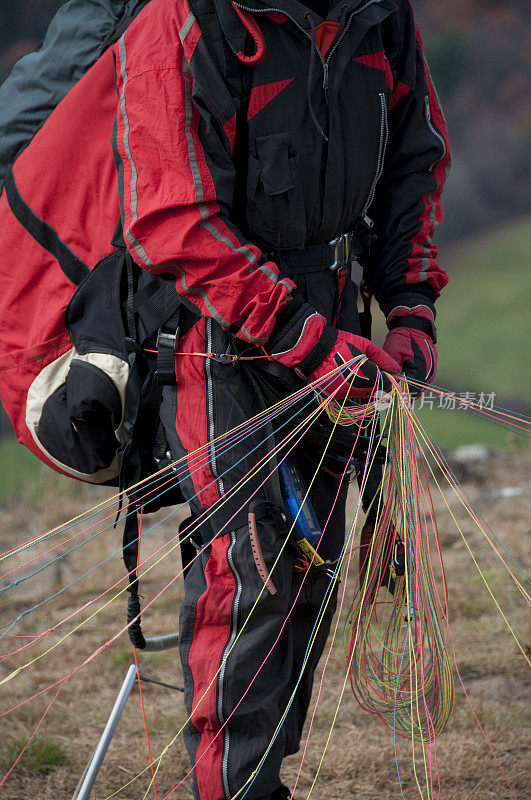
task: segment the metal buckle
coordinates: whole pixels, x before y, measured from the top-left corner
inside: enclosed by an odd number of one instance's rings
[[[220,354],[210,354],[210,358],[218,363],[223,364],[229,364],[233,363],[236,359],[236,355],[227,352]]]
[[[352,249],[353,233],[349,232],[340,235],[329,242],[329,245],[334,247],[334,261],[330,267],[330,270],[334,272],[338,271],[346,267],[352,259]]]

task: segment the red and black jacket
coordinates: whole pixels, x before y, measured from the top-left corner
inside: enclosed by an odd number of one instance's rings
[[[361,217],[371,217],[377,239],[363,259],[367,282],[387,315],[397,305],[432,304],[448,279],[437,263],[433,235],[442,220],[441,197],[450,156],[444,120],[423,54],[422,44],[408,0],[347,0],[333,7],[326,21],[297,0],[279,0],[274,7],[260,0],[194,0],[196,14],[187,0],[152,0],[115,46],[118,104],[115,144],[125,240],[136,262],[149,271],[173,273],[179,293],[206,315],[248,342],[266,342],[281,310],[290,302],[295,284],[283,275],[270,254],[324,242],[355,228]],[[236,55],[231,68],[227,53]]]

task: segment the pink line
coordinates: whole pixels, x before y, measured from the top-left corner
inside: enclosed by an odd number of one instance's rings
[[[61,682],[57,691],[45,710],[28,741],[11,767],[0,782],[0,787],[2,786],[18,763],[31,742],[33,740],[51,707],[57,698],[60,692],[68,679],[68,678]]]

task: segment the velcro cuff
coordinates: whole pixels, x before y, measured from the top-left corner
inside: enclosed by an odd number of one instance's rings
[[[437,341],[437,332],[434,324],[422,318],[413,315],[411,316],[402,316],[391,320],[388,324],[388,328],[390,331],[396,328],[406,328],[418,330],[423,332],[430,336],[435,345]]]
[[[321,365],[326,358],[330,354],[336,343],[339,331],[330,325],[325,325],[323,332],[317,344],[300,363],[296,370],[301,376],[306,377],[312,373],[317,367]]]
[[[435,305],[436,294],[427,286],[423,284],[408,286],[408,291],[382,297],[379,302],[381,309],[385,316],[387,318],[392,311],[399,306],[403,306],[411,308],[417,305],[425,305],[429,308],[433,315],[434,321],[436,316]]]

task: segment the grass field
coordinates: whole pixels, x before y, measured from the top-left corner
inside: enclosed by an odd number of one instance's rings
[[[59,488],[65,493],[74,492],[77,483],[54,472],[43,464],[31,452],[21,445],[12,437],[0,438],[0,504],[8,502],[22,495],[28,495],[36,499],[45,497],[51,489]]]
[[[467,541],[510,625],[529,654],[531,641],[524,605],[500,562],[447,488],[439,496],[433,486],[435,505],[447,572],[451,622],[458,668],[477,716],[519,800],[528,798],[528,755],[531,742],[530,683],[527,664],[488,593],[467,551]],[[99,737],[133,655],[125,634],[65,684],[27,753],[1,790],[4,800],[68,800]],[[392,733],[356,705],[347,684],[317,783],[311,795],[314,800],[394,800],[400,797]],[[0,665],[0,680],[6,672],[52,644],[59,646],[2,688],[2,709],[13,706],[73,670],[125,624],[125,599],[121,597],[103,607],[96,617],[90,618],[96,606],[87,606],[82,614],[47,637],[35,650]],[[511,795],[467,703],[463,688],[456,676],[455,707],[448,726],[437,742],[437,756],[442,800],[510,800]],[[529,536],[531,513],[531,454],[496,457],[487,476],[465,487],[511,554],[524,566],[529,562]],[[2,617],[5,623],[25,609],[41,602],[120,549],[120,531],[111,530],[2,598]],[[92,800],[109,798],[148,765],[138,689],[134,689],[96,784]],[[89,496],[66,494],[52,488],[43,502],[30,496],[0,514],[5,549],[89,507]],[[306,800],[331,730],[345,675],[345,657],[339,640],[333,647],[295,800]],[[10,633],[26,636],[46,630],[53,621],[67,617],[124,574],[119,554],[22,622]],[[143,691],[152,750],[157,756],[171,742],[186,718],[181,694],[160,687],[146,685]],[[55,694],[55,688],[0,720],[0,767],[9,767]],[[165,592],[142,620],[147,635],[174,631],[183,590],[181,580]],[[164,758],[157,782],[159,799],[165,797],[188,771],[187,756],[180,735]],[[396,750],[405,799],[419,798],[417,781],[424,785],[421,753],[413,763],[410,742],[398,738]],[[144,674],[174,684],[181,684],[182,675],[176,651],[139,656]],[[175,552],[143,579],[144,607],[178,571],[180,558]],[[143,555],[153,553],[175,535],[177,522],[170,519],[144,538]],[[150,780],[145,775],[115,796],[131,800],[143,798]],[[285,760],[284,780],[292,786],[300,765],[300,754]],[[183,800],[191,795],[186,785],[171,796]],[[6,639],[11,646],[25,640]],[[510,494],[518,489],[518,503]],[[83,628],[72,630],[85,618]],[[453,519],[460,523],[463,539]],[[61,645],[60,638],[73,631]],[[110,493],[97,491],[98,498]]]
[[[531,404],[531,359],[530,336],[531,300],[530,259],[531,219],[525,218],[512,224],[490,232],[480,234],[442,254],[442,264],[450,274],[450,282],[438,302],[438,319],[440,366],[438,378],[441,385],[454,385],[464,390],[494,392],[501,398],[512,398],[522,401],[528,408]]]

